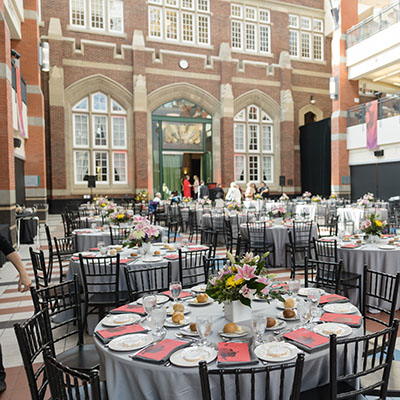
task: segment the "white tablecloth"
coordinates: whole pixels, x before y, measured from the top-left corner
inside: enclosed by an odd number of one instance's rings
[[[364,208],[347,207],[345,208],[337,208],[337,214],[339,218],[339,227],[341,230],[345,230],[345,225],[344,225],[346,221],[350,221],[354,223],[354,230],[359,231],[362,222],[367,214],[375,213],[377,218],[388,221],[388,210],[383,208],[377,208],[379,209],[372,208],[368,208],[364,209]],[[347,232],[351,234],[354,232]]]

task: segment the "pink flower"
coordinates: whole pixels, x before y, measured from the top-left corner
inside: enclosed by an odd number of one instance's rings
[[[256,291],[255,289],[251,289],[246,286],[248,285],[244,285],[240,290],[239,292],[242,296],[251,300],[254,298],[254,295]]]
[[[267,285],[271,282],[264,276],[259,276],[257,280],[256,278],[256,282],[261,283]]]
[[[269,282],[261,291],[262,294],[264,295],[268,295],[270,290],[271,284],[271,282]]]
[[[241,279],[248,280],[249,280],[258,276],[254,274],[255,269],[256,271],[256,266],[251,266],[247,264],[244,264],[243,267],[237,266],[238,272],[235,277],[234,280],[236,281]]]
[[[215,286],[217,282],[218,278],[219,277],[214,277],[210,279],[209,282],[212,286]]]

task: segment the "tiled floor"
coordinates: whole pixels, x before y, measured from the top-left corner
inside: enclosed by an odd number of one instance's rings
[[[14,332],[13,325],[17,322],[21,322],[33,315],[33,306],[31,300],[30,293],[19,293],[17,289],[17,273],[11,264],[7,263],[0,270],[0,342],[2,346],[3,357],[3,361],[7,374],[7,390],[0,395],[0,400],[26,400],[30,398],[30,393],[20,353]],[[62,237],[63,233],[61,219],[59,215],[50,215],[48,221],[52,236]],[[22,245],[19,253],[30,276],[34,280],[32,268],[29,256],[29,245]],[[289,278],[289,271],[285,269],[273,270],[277,275],[276,279],[283,280]],[[41,229],[41,248],[46,252],[47,244],[43,227]],[[374,331],[379,328],[377,323],[368,323],[366,328],[370,331]],[[397,350],[394,358],[400,363],[400,339],[398,339]],[[71,346],[70,344],[61,343],[61,348],[67,348]],[[89,344],[92,340],[91,336],[84,339]],[[59,278],[54,271],[53,276],[55,281]],[[396,314],[397,318],[400,319],[400,309]],[[224,254],[224,250],[219,250],[218,254]]]

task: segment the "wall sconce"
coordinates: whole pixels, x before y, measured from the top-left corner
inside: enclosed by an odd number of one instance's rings
[[[183,171],[184,175],[187,175],[188,171],[187,167],[184,167]]]
[[[338,96],[338,78],[337,76],[335,77],[330,77],[329,86],[330,99],[335,100],[337,100]]]
[[[310,97],[310,102],[311,104],[315,104],[316,102],[316,101],[313,96],[312,94]]]
[[[50,67],[49,48],[49,43],[47,42],[42,42],[40,48],[40,53],[39,64],[41,65],[43,73],[44,72],[49,72]]]

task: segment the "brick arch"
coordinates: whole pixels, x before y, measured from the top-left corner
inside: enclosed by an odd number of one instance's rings
[[[245,107],[254,104],[258,106],[268,113],[273,120],[275,125],[275,121],[280,122],[280,113],[281,109],[279,104],[275,100],[265,93],[258,89],[254,89],[243,94],[236,98],[234,102],[234,116]]]
[[[299,109],[299,126],[303,126],[305,124],[305,120],[304,118],[306,113],[310,112],[314,113],[316,116],[316,121],[319,121],[323,119],[323,111],[319,108],[316,106],[312,104],[308,104]]]

